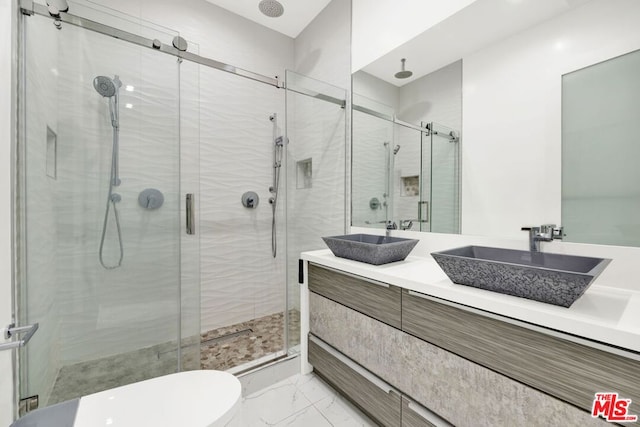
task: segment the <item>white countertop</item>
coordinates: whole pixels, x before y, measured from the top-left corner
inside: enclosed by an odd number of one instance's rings
[[[526,299],[497,293],[462,285],[454,284],[431,257],[410,256],[404,261],[377,266],[335,257],[329,249],[301,253],[302,259],[349,273],[386,283],[448,301],[554,330],[640,353],[640,292],[597,285],[597,281],[569,308],[561,307]]]

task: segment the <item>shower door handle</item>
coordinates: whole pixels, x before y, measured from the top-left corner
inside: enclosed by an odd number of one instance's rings
[[[423,223],[428,223],[429,221],[429,202],[427,201],[419,201],[418,204],[418,222]],[[424,214],[424,219],[423,216],[423,212]]]
[[[29,341],[38,329],[40,324],[35,323],[34,324],[21,327],[15,327],[15,324],[7,325],[5,333],[3,338],[8,339],[14,335],[27,332],[23,339],[20,340],[2,344],[0,344],[0,351],[12,349],[25,346]]]
[[[190,235],[195,234],[195,198],[193,193],[188,193],[186,196],[186,233]]]

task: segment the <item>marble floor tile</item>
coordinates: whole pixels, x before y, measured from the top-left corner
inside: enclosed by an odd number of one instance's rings
[[[335,393],[334,395],[327,397],[322,400],[315,403],[314,405],[325,418],[328,419],[332,426],[337,427],[374,427],[377,425],[372,421],[358,409],[345,399]]]
[[[305,396],[311,403],[315,403],[321,400],[335,395],[336,391],[323,381],[314,375],[299,375],[291,379],[293,383]]]
[[[312,405],[288,417],[281,422],[277,423],[275,427],[332,427],[333,425]]]
[[[240,425],[254,427],[273,426],[277,427],[290,426],[313,427],[372,427],[376,425],[365,415],[354,406],[338,395],[336,391],[312,373],[307,375],[295,375],[263,390],[249,395],[244,399],[239,413]]]
[[[312,404],[296,386],[288,379],[287,379],[265,389],[252,394],[244,398],[241,410],[243,425],[250,426],[275,425],[279,422],[300,411],[312,405]]]

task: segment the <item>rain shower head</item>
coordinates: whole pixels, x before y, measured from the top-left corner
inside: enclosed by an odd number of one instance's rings
[[[413,72],[405,70],[405,66],[406,58],[402,58],[401,61],[401,71],[395,73],[395,78],[401,79],[405,79],[411,77],[413,73]]]
[[[95,89],[101,96],[106,97],[113,97],[116,93],[116,86],[111,78],[104,76],[96,76],[93,81],[93,85]]]
[[[282,16],[284,12],[284,8],[282,4],[276,0],[261,0],[258,5],[259,10],[265,15],[269,17],[273,17],[274,18]]]

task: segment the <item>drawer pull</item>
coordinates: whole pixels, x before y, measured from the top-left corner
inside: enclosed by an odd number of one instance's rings
[[[453,425],[449,423],[445,420],[433,412],[422,406],[412,401],[408,401],[408,408],[419,416],[425,420],[438,427],[453,427]]]
[[[384,392],[388,394],[392,392],[399,394],[399,392],[391,386],[374,375],[367,370],[339,352],[325,342],[313,335],[309,333],[309,340],[313,342],[320,347],[361,376]]]
[[[425,299],[432,300],[434,299],[428,297],[427,295],[410,290],[409,289],[408,294],[411,296],[413,296]]]

